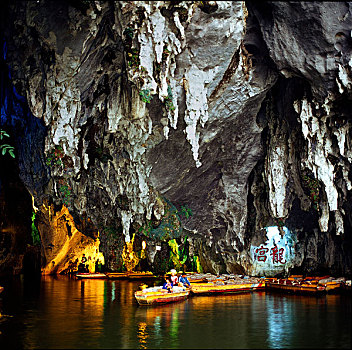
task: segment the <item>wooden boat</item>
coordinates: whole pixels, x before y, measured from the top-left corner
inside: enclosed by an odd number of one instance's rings
[[[111,273],[106,273],[107,278],[110,279],[128,279],[128,273],[126,272],[109,272]]]
[[[292,275],[288,277],[288,280],[298,280],[303,279],[303,275]]]
[[[239,281],[229,282],[231,281],[224,282],[222,281],[202,283],[198,283],[194,285],[191,284],[191,290],[192,294],[219,294],[234,293],[251,292],[255,290],[265,289],[265,282],[263,278],[262,280],[258,281]]]
[[[297,281],[286,279],[278,279],[276,280],[266,281],[266,288],[273,290],[290,293],[305,294],[320,294],[326,292],[326,287],[319,284],[317,280],[307,280]]]
[[[318,283],[320,285],[325,286],[326,292],[329,293],[334,293],[338,292],[342,290],[343,282],[344,284],[344,279],[335,279],[332,277],[325,279],[320,279]]]
[[[137,279],[153,279],[158,278],[152,272],[146,271],[148,272],[129,272],[128,275],[128,279],[134,280]]]
[[[76,273],[75,277],[82,279],[106,279],[107,277],[107,275],[103,273],[91,273],[87,272],[89,273]]]
[[[205,274],[191,273],[193,274],[187,273],[186,272],[186,276],[190,283],[203,283],[207,282],[207,279]]]
[[[166,289],[162,289],[161,285],[156,287],[152,287],[146,288],[140,291],[135,291],[135,297],[139,305],[158,305],[162,304],[171,303],[184,300],[189,296],[190,291],[185,288],[181,287],[176,287],[178,286],[173,287],[173,292],[169,293]]]
[[[190,278],[187,276],[186,276],[188,279],[190,283],[205,283],[208,281],[204,278]]]
[[[106,273],[107,278],[112,279],[127,279],[131,280],[142,279],[154,279],[158,277],[151,272],[113,272],[109,273]]]

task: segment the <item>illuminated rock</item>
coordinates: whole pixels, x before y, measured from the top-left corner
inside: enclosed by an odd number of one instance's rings
[[[42,241],[42,245],[45,261],[44,265],[42,269],[42,274],[52,274],[67,271],[73,265],[77,268],[84,253],[87,258],[87,263],[89,272],[95,272],[95,263],[98,258],[103,265],[104,263],[104,256],[99,250],[99,246],[100,242],[98,238],[94,239],[83,234],[76,229],[73,219],[68,210],[64,205],[58,213],[54,211],[53,205],[43,205],[40,209],[40,221],[38,228],[40,232]]]

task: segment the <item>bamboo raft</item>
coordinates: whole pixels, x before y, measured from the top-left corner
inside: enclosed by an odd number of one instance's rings
[[[318,280],[306,280],[298,281],[286,279],[273,279],[271,280],[266,280],[266,286],[269,290],[273,290],[290,293],[299,294],[306,294],[317,295],[326,292],[326,287],[322,285],[319,285]]]
[[[318,284],[321,285],[325,286],[326,292],[329,293],[335,293],[339,292],[343,289],[343,285],[344,285],[346,280],[344,278],[340,278],[336,279],[332,277],[329,277],[325,279],[319,279]]]
[[[139,305],[146,305],[144,306],[153,305],[158,305],[162,304],[171,303],[184,300],[189,296],[190,291],[184,288],[175,286],[173,288],[173,292],[169,293],[166,289],[162,289],[162,286],[152,287],[146,288],[140,291],[135,291],[135,297]]]
[[[266,285],[268,289],[282,291],[299,294],[321,294],[322,292],[329,293],[338,293],[344,289],[346,279],[342,277],[336,278],[329,276],[325,276],[321,277],[317,276],[303,278],[303,275],[293,275],[286,279],[266,278]]]
[[[147,272],[122,272],[106,273],[107,278],[112,279],[127,279],[131,280],[146,279],[154,279],[158,277],[151,272]]]
[[[128,279],[128,274],[125,272],[109,272],[111,273],[106,273],[106,275],[108,278],[109,279]]]
[[[137,279],[154,279],[158,277],[151,272],[132,272],[128,273],[128,279],[134,280]]]
[[[107,275],[103,273],[89,273],[84,272],[86,273],[76,273],[75,276],[80,279],[106,279],[107,277]]]
[[[231,279],[223,281],[224,280],[218,280],[205,283],[198,283],[194,285],[191,285],[191,290],[192,294],[205,294],[209,295],[214,294],[221,294],[236,293],[251,292],[256,290],[260,290],[265,288],[265,280],[257,278],[250,278],[246,279],[237,280]]]

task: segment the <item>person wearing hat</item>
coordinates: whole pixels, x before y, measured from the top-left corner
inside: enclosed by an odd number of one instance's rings
[[[190,288],[190,286],[191,286],[189,281],[187,277],[186,278],[186,274],[187,273],[183,272],[179,280],[180,283],[182,283],[182,285],[188,288]]]
[[[167,291],[167,292],[171,293],[173,290],[173,284],[167,276],[165,278],[165,282],[162,288],[162,289],[166,289]]]
[[[170,278],[173,285],[177,285],[178,284],[178,280],[177,271],[175,269],[171,269],[171,276]]]

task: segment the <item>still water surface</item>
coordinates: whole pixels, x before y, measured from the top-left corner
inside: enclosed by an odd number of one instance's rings
[[[0,297],[0,311],[4,316],[0,320],[0,349],[86,348],[124,348],[129,349],[182,348],[320,348],[351,348],[351,296],[329,295],[320,297],[287,295],[261,292],[219,296],[197,296],[175,304],[153,307],[140,307],[132,294],[137,290],[140,282],[100,280],[78,280],[64,276],[53,277],[47,276],[35,281],[21,277],[6,281],[0,281],[0,285],[5,286],[5,290]]]

